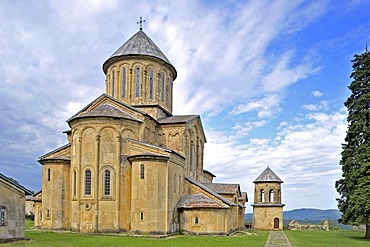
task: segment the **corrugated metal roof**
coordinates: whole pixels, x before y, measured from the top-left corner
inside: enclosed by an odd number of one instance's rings
[[[283,181],[268,167],[255,179],[254,183],[259,182],[274,182],[283,183]]]
[[[201,194],[187,194],[182,197],[178,204],[177,208],[229,208],[229,206],[224,203],[220,202],[217,201],[211,198]]]

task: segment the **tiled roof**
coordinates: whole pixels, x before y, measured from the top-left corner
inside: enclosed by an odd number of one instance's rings
[[[283,183],[283,181],[268,167],[255,179],[254,183],[261,182],[274,182]]]
[[[158,119],[158,121],[160,124],[164,124],[181,123],[185,123],[189,122],[194,119],[199,117],[199,115],[177,115],[179,116],[174,116],[166,117]]]
[[[214,191],[219,194],[234,194],[238,193],[240,187],[239,184],[231,184],[213,183],[203,183],[204,185],[208,187]]]
[[[188,194],[183,196],[179,202],[177,207],[180,208],[229,208],[229,206],[224,203],[220,202],[217,201],[211,198],[201,194]]]
[[[70,121],[77,118],[92,117],[105,117],[120,118],[127,119],[139,122],[141,122],[142,121],[138,119],[121,110],[118,108],[107,102],[105,102],[105,103],[89,111],[80,113],[80,114],[74,116],[67,121]]]
[[[211,189],[203,184],[188,177],[185,177],[186,180],[202,189],[207,192],[224,202],[225,204],[235,206],[233,205],[237,205],[235,203],[222,196]]]

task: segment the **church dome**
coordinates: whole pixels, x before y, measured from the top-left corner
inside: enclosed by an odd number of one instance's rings
[[[108,73],[107,72],[109,65],[122,58],[128,56],[145,56],[157,58],[161,60],[167,64],[173,71],[174,76],[173,80],[177,78],[177,73],[175,68],[164,54],[154,42],[141,30],[140,30],[131,37],[131,38],[124,43],[118,50],[113,53],[103,65],[103,69],[104,73]]]

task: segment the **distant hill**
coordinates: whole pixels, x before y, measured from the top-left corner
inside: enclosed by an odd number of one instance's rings
[[[322,221],[326,219],[330,219],[335,221],[339,219],[341,216],[340,211],[336,209],[330,209],[326,210],[307,208],[304,208],[300,209],[296,209],[288,211],[284,211],[283,213],[284,217],[284,221],[288,221],[295,220],[305,222],[305,221],[312,222],[318,222]],[[252,222],[253,213],[249,213],[245,215],[245,221],[248,222]]]

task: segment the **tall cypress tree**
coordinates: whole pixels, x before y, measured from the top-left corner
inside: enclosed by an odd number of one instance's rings
[[[351,94],[344,104],[347,108],[348,112],[347,123],[348,121],[348,128],[345,142],[342,146],[342,157],[340,163],[342,167],[342,178],[336,182],[336,188],[341,197],[337,199],[339,209],[342,213],[341,222],[345,224],[357,225],[362,224],[366,224],[366,231],[365,238],[370,238],[370,53],[367,49],[362,55],[355,55],[352,61],[352,72],[350,77],[352,81],[349,87]]]

